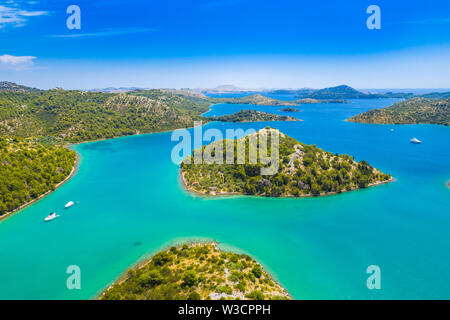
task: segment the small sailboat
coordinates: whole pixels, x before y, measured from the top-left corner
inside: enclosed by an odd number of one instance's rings
[[[421,144],[421,141],[416,138],[412,138],[410,141],[411,143],[416,144]]]
[[[55,213],[52,213],[50,214],[46,217],[45,217],[44,221],[50,221],[60,216]]]
[[[65,204],[65,208],[68,208],[74,205],[74,202],[72,201],[70,201]]]

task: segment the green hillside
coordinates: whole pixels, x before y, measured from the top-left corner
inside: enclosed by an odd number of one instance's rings
[[[290,299],[290,295],[265,272],[261,265],[249,256],[219,250],[214,242],[209,244],[194,244],[171,248],[158,253],[140,267],[128,270],[124,279],[120,280],[105,291],[99,299],[106,300],[233,300],[237,299],[241,300]]]
[[[51,136],[61,141],[77,142],[142,133],[157,132],[193,126],[193,121],[201,119],[200,114],[208,110],[210,103],[207,99],[202,99],[177,95],[159,90],[139,91],[132,94],[114,94],[95,92],[51,90],[31,93],[11,92],[0,92],[0,135],[15,137]]]
[[[380,124],[431,124],[450,125],[450,98],[439,100],[423,98],[415,98],[400,102],[383,109],[373,109],[350,118],[348,121],[354,122]]]
[[[0,138],[0,216],[16,209],[22,205],[32,200],[37,198],[48,191],[54,189],[56,185],[68,177],[75,164],[76,158],[75,152],[66,148],[59,146],[42,144],[32,139]]]
[[[181,163],[181,172],[184,183],[187,189],[197,193],[214,195],[223,194],[237,194],[260,195],[272,197],[289,196],[299,197],[304,196],[315,196],[363,188],[390,180],[391,176],[383,173],[370,165],[365,161],[357,162],[349,155],[339,155],[319,149],[314,145],[306,145],[282,133],[279,133],[279,171],[272,175],[261,175],[261,169],[264,165],[259,161],[255,164],[250,164],[249,157],[250,137],[255,135],[259,138],[266,136],[271,139],[275,129],[266,128],[240,139],[245,142],[245,164],[237,164],[238,155],[237,140],[231,142],[234,147],[234,164],[226,164],[226,151],[227,140],[214,142],[208,146],[211,150],[213,145],[223,144],[223,164],[211,163],[204,161],[196,165],[192,156]],[[202,151],[204,152],[207,146],[203,146]],[[200,151],[194,150],[194,154]]]

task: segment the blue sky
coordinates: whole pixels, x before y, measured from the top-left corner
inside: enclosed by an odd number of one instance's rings
[[[315,1],[293,0],[195,0],[191,1],[159,0],[70,0],[0,0],[0,80],[8,80],[41,88],[61,87],[86,89],[113,86],[165,87],[212,87],[222,84],[232,84],[248,88],[276,88],[325,87],[344,83],[359,88],[450,88],[450,0],[409,1],[401,0],[327,0]],[[81,30],[69,30],[66,25],[67,7],[74,4],[81,8]],[[366,25],[368,5],[377,4],[381,10],[381,30],[369,30]]]

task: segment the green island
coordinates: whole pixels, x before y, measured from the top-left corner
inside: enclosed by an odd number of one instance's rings
[[[137,267],[128,270],[125,276],[102,293],[99,299],[104,300],[246,300],[291,299],[290,294],[271,278],[262,266],[248,255],[229,252],[219,250],[216,243],[192,243],[168,249],[157,253],[149,260]]]
[[[287,112],[301,112],[301,110],[295,108],[289,107],[285,107],[287,108],[283,108],[278,111]]]
[[[181,174],[184,185],[190,191],[202,194],[215,195],[237,194],[256,195],[271,197],[293,197],[318,196],[344,192],[388,182],[393,180],[390,174],[385,174],[369,165],[366,161],[357,162],[350,156],[345,154],[340,155],[325,151],[314,145],[307,145],[274,129],[267,127],[257,132],[231,142],[234,159],[233,164],[226,164],[226,152],[222,152],[223,158],[222,164],[212,163],[203,159],[201,163],[195,164],[193,155],[187,158],[181,163]],[[255,164],[250,164],[249,157],[250,143],[256,142],[259,148],[261,140],[270,141],[275,131],[279,134],[279,168],[277,174],[262,176],[260,168],[264,167],[260,160]],[[213,142],[208,146],[203,146],[201,150],[194,150],[193,153],[204,152],[206,147],[216,152],[214,145],[222,144],[222,150],[227,150],[227,139]],[[237,146],[239,139],[245,143],[245,164],[237,164],[239,150]],[[269,147],[270,142],[266,142]]]
[[[381,109],[373,109],[350,118],[346,121],[365,123],[378,124],[429,124],[450,125],[450,98],[444,99],[431,99],[418,97],[396,103],[389,107]]]
[[[41,143],[35,139],[30,139],[8,138],[0,137],[0,217],[21,207],[39,198],[50,190],[54,190],[60,183],[68,179],[75,169],[76,161],[76,153],[62,146]]]
[[[231,115],[225,115],[217,117],[209,117],[208,119],[212,121],[233,122],[251,122],[274,121],[301,121],[301,120],[293,117],[287,116],[282,116],[255,110],[242,110]]]
[[[279,100],[264,96],[260,94],[255,94],[248,96],[243,97],[227,98],[209,98],[213,101],[217,103],[234,104],[249,104],[254,105],[277,106],[296,106],[300,104],[309,104],[332,103],[348,103],[348,101],[340,99],[321,99],[303,98],[298,100],[292,101],[287,101]]]

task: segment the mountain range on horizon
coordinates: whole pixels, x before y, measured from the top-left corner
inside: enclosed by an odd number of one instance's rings
[[[414,91],[414,89],[401,89],[392,90],[388,89],[370,89],[358,90],[347,85],[342,85],[320,89],[307,88],[293,89],[246,89],[231,85],[221,85],[211,89],[205,88],[184,88],[180,89],[166,88],[161,88],[161,90],[187,95],[219,94],[236,93],[245,93],[252,94],[256,93],[277,94],[292,94],[299,98],[303,99],[307,98],[312,99],[351,99],[402,98],[421,97],[430,98],[446,98],[450,97],[450,89],[416,89],[420,94],[410,92],[406,92],[406,90]],[[21,85],[8,81],[0,81],[0,91],[25,92],[31,92],[46,91],[37,88]],[[132,87],[109,87],[105,88],[98,88],[80,91],[111,93],[122,93],[131,92],[139,90],[147,90],[150,88]],[[60,88],[54,88],[54,89],[64,90]]]

